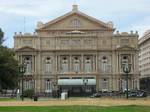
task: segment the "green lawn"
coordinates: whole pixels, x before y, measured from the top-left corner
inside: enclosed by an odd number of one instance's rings
[[[16,101],[16,98],[0,98],[0,101]]]
[[[104,107],[88,106],[51,106],[47,107],[49,106],[43,107],[31,107],[33,106],[29,107],[31,106],[25,107],[26,106],[22,107],[0,107],[0,112],[150,112],[150,106],[120,106],[108,107]]]

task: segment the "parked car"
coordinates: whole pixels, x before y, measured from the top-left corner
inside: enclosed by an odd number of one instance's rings
[[[137,97],[138,96],[138,92],[136,91],[130,91],[128,94],[129,97]]]
[[[147,97],[147,92],[140,90],[136,91],[130,91],[128,94],[129,97]]]
[[[137,97],[147,97],[147,92],[145,91],[139,91]]]
[[[93,94],[89,97],[94,98],[98,98],[102,96],[102,94],[98,92]]]

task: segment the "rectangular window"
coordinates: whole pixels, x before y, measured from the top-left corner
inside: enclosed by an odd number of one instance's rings
[[[34,81],[32,80],[24,80],[24,90],[29,90],[33,89],[34,83]]]
[[[102,79],[101,81],[102,87],[102,91],[108,91],[108,79]]]
[[[52,81],[50,79],[46,79],[45,82],[45,92],[47,93],[51,93],[52,91]]]

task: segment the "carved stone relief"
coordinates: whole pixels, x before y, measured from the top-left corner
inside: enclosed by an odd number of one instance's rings
[[[26,46],[32,46],[32,40],[31,39],[29,40],[23,40],[23,45]]]

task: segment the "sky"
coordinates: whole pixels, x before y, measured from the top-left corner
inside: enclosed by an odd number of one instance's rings
[[[143,35],[146,30],[150,29],[150,0],[0,0],[0,29],[1,27],[5,34],[5,40],[4,45],[9,46],[7,47],[13,48],[14,41],[13,40],[14,32],[26,32],[33,33],[36,27],[37,22],[40,21],[44,22],[44,23],[52,20],[72,10],[72,6],[73,4],[77,4],[79,8],[80,11],[100,20],[107,23],[108,21],[112,21],[114,25],[115,28],[121,32],[130,32],[131,30],[140,32],[139,33],[139,38]]]

